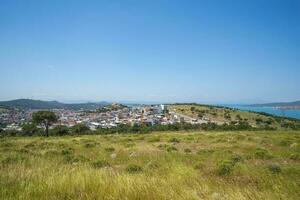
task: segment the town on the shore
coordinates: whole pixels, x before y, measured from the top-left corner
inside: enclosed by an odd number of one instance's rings
[[[54,112],[58,118],[57,122],[52,125],[52,128],[58,125],[63,125],[71,128],[77,124],[84,124],[92,130],[95,130],[103,128],[114,128],[123,125],[146,125],[150,126],[157,125],[166,125],[184,122],[194,124],[208,123],[211,120],[207,118],[199,119],[195,119],[191,117],[177,113],[168,109],[168,105],[159,104],[155,105],[142,105],[128,106],[121,104],[114,103],[94,110],[83,110],[61,109],[50,109],[50,111]],[[22,125],[31,121],[33,113],[39,111],[38,109],[3,109],[2,107],[0,114],[0,121],[2,124],[6,124],[4,130],[22,130]]]

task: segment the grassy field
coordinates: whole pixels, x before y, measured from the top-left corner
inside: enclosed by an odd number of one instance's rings
[[[5,200],[14,199],[137,199],[145,200],[164,199],[228,199],[232,200],[255,199],[299,199],[300,195],[300,131],[270,131],[246,132],[170,132],[147,134],[139,134],[95,136],[37,137],[14,137],[0,138],[0,198]]]

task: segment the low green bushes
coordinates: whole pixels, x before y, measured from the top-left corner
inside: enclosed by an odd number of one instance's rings
[[[134,164],[130,164],[126,167],[126,171],[129,173],[137,173],[142,171],[143,170],[141,166]]]
[[[235,164],[236,163],[231,160],[222,160],[222,161],[218,163],[216,171],[218,175],[222,176],[231,174],[234,168]]]
[[[272,163],[274,164],[269,164],[267,167],[270,172],[275,173],[280,173],[282,171],[280,165],[278,164],[276,164]]]
[[[257,148],[254,154],[255,156],[255,158],[262,159],[270,159],[274,157],[265,149]]]
[[[105,160],[99,160],[94,162],[93,161],[92,166],[95,168],[99,168],[110,167],[111,166],[109,162]]]

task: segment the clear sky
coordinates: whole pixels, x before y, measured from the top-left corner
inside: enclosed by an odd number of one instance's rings
[[[19,98],[30,98],[47,100],[74,101],[80,100],[85,101],[140,101],[234,103],[254,103],[274,101],[291,101],[300,99],[300,0],[294,0],[183,0],[122,0],[118,1],[110,0],[103,1],[97,0],[35,0],[0,0],[0,100],[7,100]]]

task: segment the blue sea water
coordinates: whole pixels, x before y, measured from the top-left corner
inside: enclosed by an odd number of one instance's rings
[[[291,117],[293,118],[300,119],[300,110],[280,110],[275,108],[269,107],[251,107],[247,106],[233,105],[226,105],[227,107],[236,108],[242,110],[248,111],[263,112],[274,115],[279,116]]]

